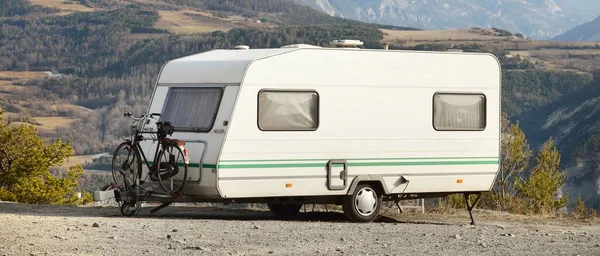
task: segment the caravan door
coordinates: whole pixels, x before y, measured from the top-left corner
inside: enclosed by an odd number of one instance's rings
[[[188,167],[187,182],[199,182],[201,186],[216,186],[216,162],[225,134],[225,130],[233,107],[233,103],[237,94],[239,86],[232,86],[208,84],[178,84],[166,85],[160,84],[156,90],[149,108],[149,113],[161,113],[159,120],[171,122],[175,128],[175,132],[171,137],[175,139],[184,140],[189,153],[190,162]],[[144,152],[154,152],[158,143],[154,141],[148,141],[142,144]],[[155,119],[144,126],[144,131],[156,131]]]

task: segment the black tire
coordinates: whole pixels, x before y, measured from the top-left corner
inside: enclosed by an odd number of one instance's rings
[[[188,164],[185,163],[185,158],[184,154],[180,148],[172,145],[169,145],[159,152],[158,157],[159,161],[158,164],[159,172],[157,175],[159,183],[161,187],[164,191],[168,193],[173,194],[177,193],[182,190],[185,185],[187,178],[187,174]],[[177,174],[172,176],[169,169],[163,172],[160,171],[162,166],[169,168],[173,167]],[[182,179],[178,181],[174,179],[182,172]],[[174,167],[169,160],[171,155],[173,155],[174,161]]]
[[[381,209],[382,199],[380,194],[377,189],[368,184],[359,184],[351,195],[345,196],[343,199],[342,205],[344,213],[348,220],[355,222],[371,222],[377,218]]]
[[[140,212],[141,208],[141,203],[140,201],[132,202],[126,201],[121,204],[120,210],[122,214],[123,215],[129,217],[136,215]]]
[[[298,214],[298,213],[302,207],[302,204],[267,204],[267,205],[271,212],[278,216],[278,217],[285,218],[291,218]]]
[[[113,177],[116,186],[124,190],[128,190],[135,185],[136,174],[137,175],[137,179],[141,179],[142,171],[142,164],[139,151],[133,147],[131,141],[127,141],[118,145],[113,154],[111,165],[111,170]],[[124,156],[127,155],[124,163],[118,163],[118,161],[122,159],[121,150],[124,150]]]

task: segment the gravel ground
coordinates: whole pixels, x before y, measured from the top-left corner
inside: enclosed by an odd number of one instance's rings
[[[571,255],[600,255],[600,226],[598,221],[589,222],[558,219],[536,219],[475,212],[478,221],[477,226],[468,225],[469,220],[466,214],[450,215],[421,214],[386,215],[372,223],[350,223],[345,221],[343,214],[335,212],[302,213],[297,219],[288,221],[277,220],[267,211],[193,206],[170,206],[151,216],[148,207],[143,208],[138,216],[131,218],[122,217],[116,207],[70,207],[27,205],[0,202],[0,255],[241,255]]]

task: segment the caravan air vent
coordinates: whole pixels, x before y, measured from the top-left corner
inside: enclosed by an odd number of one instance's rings
[[[330,44],[331,46],[341,48],[357,48],[357,46],[362,46],[363,44],[363,42],[359,40],[334,40],[330,42]]]
[[[235,49],[240,50],[246,50],[250,49],[250,47],[246,45],[239,45],[235,46]]]

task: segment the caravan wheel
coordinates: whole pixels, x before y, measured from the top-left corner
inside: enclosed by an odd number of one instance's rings
[[[300,210],[302,206],[302,204],[267,204],[267,205],[271,212],[272,212],[276,215],[283,218],[290,218],[296,215]]]
[[[345,197],[342,205],[344,213],[349,220],[355,222],[370,222],[378,217],[382,202],[381,196],[379,194],[376,189],[375,189],[368,184],[362,184],[357,186],[353,194]]]

